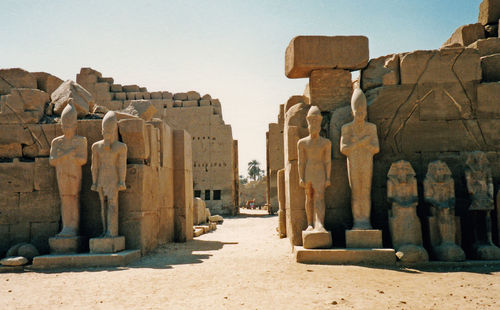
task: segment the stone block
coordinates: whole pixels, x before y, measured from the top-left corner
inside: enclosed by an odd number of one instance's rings
[[[488,148],[488,150],[493,150],[500,151],[500,119],[485,119],[483,120],[479,120],[479,124],[484,141]]]
[[[212,105],[218,107],[222,106],[221,105],[220,101],[218,100],[220,99],[212,99],[211,102]]]
[[[74,237],[53,237],[49,238],[49,245],[51,254],[68,254],[81,252],[83,247],[83,243],[87,240],[85,238],[80,236]]]
[[[23,153],[24,157],[34,158],[36,157],[49,156],[51,143],[53,139],[62,134],[62,131],[59,124],[30,124],[25,127],[30,134],[31,142],[25,143],[22,144],[26,144],[23,148]]]
[[[309,82],[310,104],[313,105],[318,106],[322,112],[332,111],[337,108],[342,106],[349,105],[352,95],[352,83],[350,71],[338,69],[320,69],[316,70],[313,70],[310,75]]]
[[[386,86],[373,89],[366,92],[368,108],[368,120],[371,122],[384,119],[389,119],[398,113],[399,107],[409,100],[409,98],[413,91],[413,85],[394,85],[392,86]]]
[[[456,83],[459,82],[477,82],[481,80],[481,71],[479,50],[471,48],[449,48],[441,50],[416,51],[400,56],[400,68],[401,84],[443,83],[448,82]]]
[[[346,248],[382,248],[382,230],[370,229],[372,230],[345,230],[346,238]]]
[[[122,251],[125,249],[125,236],[118,236],[116,237],[107,237],[91,238],[89,241],[89,245],[90,253],[114,253]]]
[[[198,225],[206,222],[207,219],[205,213],[206,205],[204,201],[200,198],[194,198],[193,211],[193,221],[194,225]]]
[[[291,161],[298,160],[298,155],[297,144],[299,139],[301,138],[299,134],[299,128],[295,126],[290,126],[284,130],[287,130],[287,134],[285,136],[286,139],[285,144],[286,145],[285,149],[286,155],[285,155],[288,161]]]
[[[482,119],[491,118],[500,118],[500,105],[499,101],[500,87],[500,82],[494,82],[492,83],[482,83],[477,86],[477,116]]]
[[[394,266],[396,263],[396,255],[394,249],[305,249],[301,247],[295,247],[295,255],[296,261],[300,263],[311,264],[347,265],[371,265]]]
[[[500,81],[500,53],[491,55],[481,57],[481,63],[483,82],[491,82]]]
[[[110,88],[111,92],[120,93],[123,91],[122,85],[120,84],[112,84]]]
[[[23,155],[22,150],[23,150],[20,143],[12,143],[8,144],[1,144],[0,147],[0,158],[15,158],[22,157]]]
[[[480,5],[479,9],[478,22],[484,25],[490,24],[497,23],[500,18],[500,3],[496,0],[483,0]]]
[[[167,91],[162,91],[162,99],[173,99],[173,97],[172,93],[171,93]]]
[[[62,255],[43,255],[34,258],[32,268],[36,270],[69,268],[81,268],[104,267],[114,267],[125,266],[141,258],[141,250],[127,250],[118,253],[106,254],[90,254],[86,253],[84,254]]]
[[[127,158],[128,161],[133,160],[139,160],[141,161],[149,158],[150,153],[149,146],[149,141],[146,129],[146,124],[144,120],[139,118],[135,119],[124,119],[120,121],[118,125],[120,134],[124,143],[127,144],[128,151]]]
[[[127,92],[126,95],[127,96],[127,100],[135,100],[136,98],[136,92]]]
[[[24,257],[20,256],[15,256],[17,257],[7,257],[0,260],[0,265],[7,266],[22,266],[27,264],[28,263],[28,259]]]
[[[138,93],[135,93],[135,98],[136,100],[140,100],[145,99],[144,97],[144,93],[140,92],[136,92]]]
[[[467,46],[473,43],[478,40],[485,38],[485,33],[483,25],[480,23],[474,23],[476,24],[471,24],[460,26],[442,46],[449,46],[454,44],[458,44],[462,46]]]
[[[27,71],[20,68],[11,68],[9,69],[0,69],[0,95],[6,95],[10,93],[11,89],[16,88],[20,88],[37,89],[37,81],[35,77]]]
[[[126,85],[122,86],[122,88],[123,91],[128,93],[129,92],[140,92],[140,89],[138,85]]]
[[[50,96],[55,89],[57,89],[63,82],[62,80],[57,77],[45,72],[33,72],[32,75],[36,78],[37,82],[37,88],[44,91]]]
[[[211,100],[212,99],[211,95],[207,94],[204,95],[200,98],[203,100]]]
[[[350,70],[358,70],[366,67],[369,59],[368,38],[363,36],[298,36],[292,39],[286,50],[285,57],[285,75],[289,78],[302,78],[309,77],[313,70],[322,69],[330,69],[332,68]]]
[[[142,92],[142,97],[143,99],[147,99],[147,100],[151,99],[151,97],[150,93],[146,92]]]
[[[9,226],[9,228],[10,238],[11,244],[24,243],[28,243],[30,240],[30,223],[28,222],[23,222],[20,220],[12,224],[12,222]]]
[[[153,105],[149,100],[132,100],[128,106],[121,112],[126,113],[127,113],[131,115],[139,117],[146,121],[150,121],[155,113],[156,113],[156,109]]]
[[[298,164],[296,160],[294,160],[289,162],[285,163],[285,190],[286,212],[286,217],[287,221],[286,226],[287,235],[293,245],[302,245],[302,231],[307,228],[307,221],[305,211],[305,194],[303,188],[299,187]]]
[[[50,249],[48,239],[58,233],[59,229],[59,221],[55,222],[35,222],[31,223],[31,228],[30,232],[31,240],[30,242],[42,253],[49,253]]]
[[[105,105],[108,109],[114,111],[118,111],[123,109],[123,101],[121,100],[111,100],[110,102]]]
[[[2,133],[0,136],[0,144],[5,144],[18,143],[22,144],[29,145],[33,143],[33,139],[29,129],[31,127],[19,124],[0,124],[0,132]]]
[[[332,239],[331,232],[327,231],[323,232],[313,231],[302,231],[303,248],[308,249],[326,249],[331,247],[332,245]]]
[[[418,108],[419,120],[424,121],[453,120],[471,119],[472,115],[472,106],[476,99],[476,83],[472,82],[454,83],[426,84],[418,85],[416,94],[418,97]]]
[[[188,91],[187,94],[187,100],[191,101],[195,100],[193,101],[197,101],[202,98],[201,97],[199,93],[195,91]]]
[[[151,99],[162,99],[162,92],[158,91],[156,92],[151,92],[150,95]]]
[[[362,90],[366,92],[367,90],[382,86],[391,85],[396,85],[400,83],[399,66],[399,54],[393,54],[385,56],[370,60],[367,67],[361,71],[360,81]]]
[[[469,45],[468,47],[477,49],[478,50],[481,57],[494,54],[500,53],[500,38],[496,37],[492,37],[490,38],[478,40],[475,42]]]
[[[0,224],[5,225],[15,223],[20,220],[19,211],[19,193],[11,192],[2,192],[3,188],[0,192]]]
[[[198,105],[198,101],[196,100],[186,100],[188,101],[183,101],[182,104],[183,107],[197,107]]]
[[[49,191],[36,191],[25,193],[20,193],[19,210],[19,217],[25,221],[34,222],[54,222],[59,220],[61,215],[59,193],[53,189]]]
[[[44,113],[45,105],[49,100],[48,94],[43,91],[36,89],[29,89],[11,88],[10,94],[0,97],[0,124],[9,124],[16,123],[27,124],[38,123]]]
[[[183,101],[181,100],[175,100],[173,104],[173,107],[182,107],[183,103]]]
[[[127,93],[125,92],[117,92],[119,93],[114,93],[114,98],[112,99],[119,100],[127,100]]]
[[[173,97],[174,100],[188,100],[188,96],[187,93],[175,93]]]
[[[0,164],[0,192],[32,192],[34,188],[34,162],[21,162],[17,159],[14,159],[12,163],[4,162]]]
[[[184,242],[193,239],[193,199],[194,195],[193,190],[192,157],[191,135],[184,130],[175,130],[173,135],[174,141],[174,161],[175,165],[174,172],[174,210],[174,218],[175,240],[178,242]]]
[[[51,95],[50,98],[51,98],[50,109],[56,115],[60,115],[67,104],[71,101],[77,110],[79,117],[83,117],[93,110],[94,103],[94,99],[92,95],[84,88],[80,85],[70,80],[67,80],[60,85]]]
[[[199,101],[199,105],[202,106],[209,106],[211,102],[209,101],[211,100],[206,99],[202,99]]]

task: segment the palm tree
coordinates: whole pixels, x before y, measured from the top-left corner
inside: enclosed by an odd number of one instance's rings
[[[248,163],[248,169],[247,169],[249,177],[255,181],[258,178],[260,178],[261,172],[262,171],[259,166],[260,166],[260,163],[256,160],[254,159]]]

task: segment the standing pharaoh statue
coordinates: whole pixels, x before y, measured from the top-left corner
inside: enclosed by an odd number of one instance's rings
[[[434,254],[438,260],[447,261],[461,261],[465,260],[465,253],[455,242],[456,229],[455,225],[455,198],[454,181],[450,170],[446,163],[440,160],[429,163],[427,173],[424,182],[424,194],[425,200],[431,204],[431,212],[432,216],[429,219],[429,225],[432,245]]]
[[[77,252],[80,248],[79,226],[80,216],[80,209],[79,200],[82,181],[82,167],[87,161],[87,141],[85,137],[76,135],[77,127],[77,112],[70,101],[64,109],[61,115],[61,119],[63,135],[55,138],[52,141],[50,151],[49,164],[55,167],[61,203],[62,229],[55,237],[49,239],[50,248],[52,253],[72,253]]]
[[[305,189],[306,198],[305,206],[307,221],[307,228],[303,235],[303,243],[305,248],[318,248],[331,246],[331,234],[324,229],[325,213],[325,203],[324,196],[326,187],[330,186],[331,160],[331,142],[327,139],[320,136],[322,118],[321,113],[318,107],[312,105],[306,117],[308,125],[309,135],[299,140],[297,144],[298,151],[299,185]]]
[[[466,162],[465,176],[466,176],[467,187],[471,200],[471,204],[468,211],[471,213],[474,227],[474,245],[477,258],[486,260],[495,259],[500,259],[500,248],[496,247],[492,240],[492,228],[491,211],[494,210],[493,187],[492,175],[488,160],[483,152],[477,151],[468,155]]]
[[[103,228],[103,232],[100,238],[94,238],[90,240],[90,248],[91,252],[116,252],[124,249],[124,237],[118,237],[118,192],[126,189],[125,181],[127,165],[127,145],[118,141],[118,136],[117,121],[115,113],[111,111],[104,116],[102,123],[102,130],[103,140],[96,142],[92,145],[92,162],[91,166],[92,178],[92,185],[91,190],[98,192],[101,205],[101,215]]]
[[[389,224],[393,246],[398,251],[397,255],[402,262],[419,262],[428,260],[428,255],[426,251],[423,247],[421,224],[416,211],[418,203],[417,181],[415,176],[415,172],[410,163],[404,160],[400,160],[392,164],[387,175],[388,179],[387,184],[387,198],[392,203],[392,207],[389,211]]]
[[[371,188],[373,169],[373,156],[379,152],[379,145],[376,125],[366,121],[367,113],[367,107],[366,98],[361,89],[358,88],[353,91],[351,102],[351,107],[354,120],[342,126],[341,131],[340,152],[347,156],[347,160],[349,184],[351,188],[351,204],[354,224],[351,230],[368,230],[372,228],[370,220],[371,202]]]

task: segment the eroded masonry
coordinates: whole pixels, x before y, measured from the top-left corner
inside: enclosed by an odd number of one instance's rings
[[[268,139],[268,195],[270,205],[279,205],[279,234],[290,239],[299,262],[368,263],[421,262],[430,260],[460,261],[466,259],[500,259],[500,215],[498,211],[500,174],[500,40],[498,33],[500,2],[484,0],[480,8],[478,23],[459,27],[439,49],[408,52],[369,59],[368,38],[361,36],[300,36],[293,38],[285,52],[285,73],[288,78],[308,78],[304,94],[292,96],[280,108],[277,123],[269,124]],[[307,136],[313,145],[321,142],[313,134],[315,126],[310,119],[313,107],[318,108],[322,117],[320,135],[331,143],[330,163],[316,158],[301,172],[301,143]],[[311,199],[321,201],[321,197],[311,196],[315,187],[324,188],[325,212],[320,203],[310,207]],[[359,79],[352,82],[352,71],[359,71]],[[308,173],[321,174],[320,179],[311,178]]]

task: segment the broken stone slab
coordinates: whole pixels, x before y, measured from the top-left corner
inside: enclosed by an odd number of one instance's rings
[[[132,100],[128,106],[120,112],[124,113],[141,118],[146,121],[150,121],[157,111],[157,110],[152,103],[148,100]]]
[[[480,23],[483,25],[491,24],[495,23],[498,24],[498,20],[500,19],[500,2],[497,0],[483,0],[479,8],[478,23]]]
[[[46,92],[50,96],[63,82],[64,81],[55,76],[45,72],[33,72],[32,75],[36,78],[37,84],[37,88]]]
[[[94,104],[94,100],[91,94],[87,90],[77,83],[71,80],[67,80],[60,85],[52,94],[49,109],[52,110],[55,115],[61,115],[63,110],[69,102],[72,102],[77,111],[79,118],[88,115],[93,109]]]
[[[401,84],[443,83],[448,82],[456,83],[477,82],[481,81],[481,61],[478,50],[471,48],[450,48],[438,50],[422,50],[416,51],[400,56],[400,70]]]
[[[22,88],[37,89],[37,82],[36,78],[32,74],[25,70],[20,68],[11,68],[9,69],[0,69],[0,95],[5,95],[10,93],[11,89],[16,88]]]
[[[364,36],[298,36],[292,39],[285,53],[285,75],[289,78],[302,78],[309,77],[313,70],[322,69],[333,69],[358,70],[366,67],[369,57],[368,38]]]
[[[399,64],[399,54],[392,54],[373,59],[371,59],[368,64],[368,66],[361,71],[361,79],[360,84],[363,91],[367,91],[367,90],[382,86],[392,85],[396,85],[400,83]]]
[[[478,50],[481,57],[498,53],[500,53],[500,38],[496,37],[498,38],[490,38],[478,40],[468,46],[470,48],[474,48]]]
[[[349,105],[352,94],[352,87],[351,72],[347,70],[335,69],[321,69],[317,70],[312,70],[309,81],[310,104],[319,108],[323,112],[332,111],[341,106]]]
[[[123,87],[122,85],[122,90],[125,92],[140,92],[140,89],[138,85],[124,85]]]
[[[500,53],[495,54],[482,57],[481,58],[481,63],[483,82],[491,82],[500,81]]]
[[[24,257],[20,256],[15,256],[17,257],[7,257],[3,259],[0,260],[0,264],[4,266],[22,266],[27,264],[28,263],[28,259]]]
[[[455,31],[447,41],[443,43],[442,47],[451,45],[455,44],[459,44],[462,46],[467,46],[480,39],[485,39],[485,33],[483,25],[480,23],[476,23],[474,24],[470,24],[461,26],[457,29]]]

